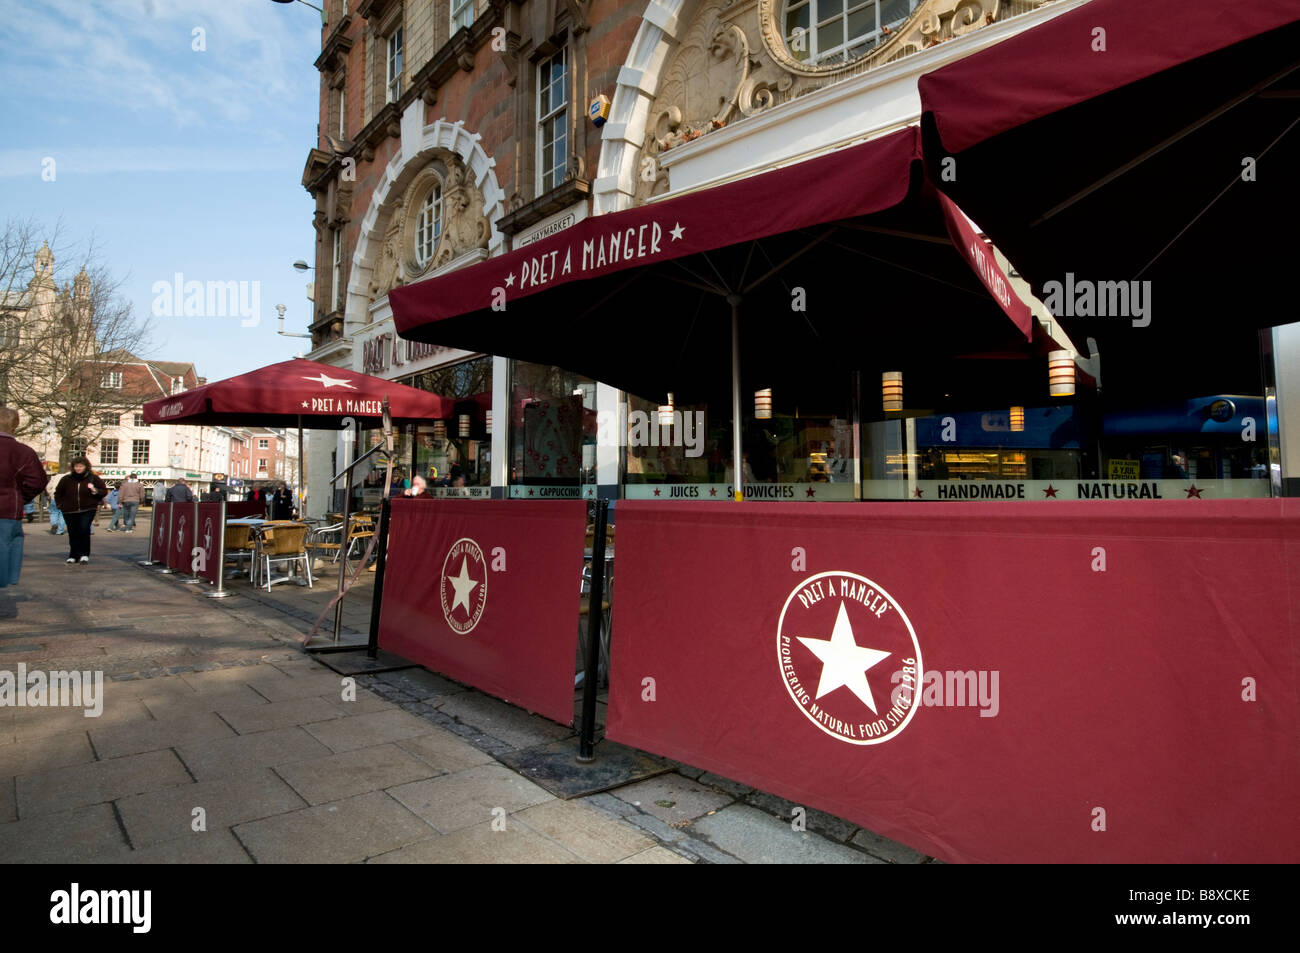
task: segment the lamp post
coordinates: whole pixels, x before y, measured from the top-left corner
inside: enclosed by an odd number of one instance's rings
[[[327,14],[324,9],[304,0],[273,0],[275,3],[286,4],[297,2],[309,7],[317,11],[321,14],[321,23],[323,27],[328,25],[328,21]]]

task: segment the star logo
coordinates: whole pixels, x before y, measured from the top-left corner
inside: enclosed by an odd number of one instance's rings
[[[675,223],[675,227],[669,231],[673,242],[683,238],[684,227],[679,224],[681,223]]]
[[[452,631],[461,635],[468,635],[481,620],[486,605],[487,567],[481,550],[474,540],[462,537],[452,544],[444,561],[440,582],[440,601],[445,621]]]
[[[656,498],[661,496],[661,491],[658,487],[653,490],[653,494]]]
[[[868,707],[874,715],[879,713],[865,673],[892,653],[859,647],[854,637],[845,603],[841,600],[830,640],[799,637],[798,641],[806,646],[822,663],[822,669],[815,697],[817,701],[840,687],[846,687]]]
[[[307,401],[301,401],[301,407],[306,410],[309,406],[309,402]]]
[[[336,378],[330,377],[322,372],[317,377],[304,377],[301,379],[320,383],[325,389],[329,389],[333,387],[344,387],[355,390],[356,388],[355,384],[345,378]]]
[[[815,498],[815,488],[809,487],[806,491],[806,496],[809,498]]]
[[[512,271],[512,273],[508,274],[505,280],[505,287],[513,287],[515,278],[515,276]]]
[[[717,497],[717,491],[716,487],[711,487],[708,494],[712,497]]]
[[[788,596],[781,611],[777,635],[777,664],[782,682],[796,708],[821,731],[842,742],[863,746],[883,743],[897,736],[913,718],[918,704],[918,677],[923,670],[920,646],[910,620],[897,602],[874,581],[852,572],[836,571],[815,574],[801,581]]]
[[[1043,490],[1046,498],[1057,498],[1059,491],[1049,482],[1049,486]]]
[[[1185,488],[1184,492],[1187,494],[1187,499],[1194,498],[1201,499],[1204,491],[1204,488],[1197,488],[1193,483],[1189,488]]]
[[[923,492],[922,488],[918,487],[914,490],[913,494],[915,498],[919,499],[923,497]]]

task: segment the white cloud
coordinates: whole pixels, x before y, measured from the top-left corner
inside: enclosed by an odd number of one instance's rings
[[[70,106],[95,105],[169,117],[174,127],[202,126],[214,122],[242,124],[284,110],[292,101],[300,109],[304,96],[314,104],[319,80],[312,63],[319,50],[319,20],[313,10],[281,7],[261,0],[18,0],[0,24],[0,41],[6,49],[0,69],[7,96]],[[192,50],[193,28],[203,27],[206,51]]]

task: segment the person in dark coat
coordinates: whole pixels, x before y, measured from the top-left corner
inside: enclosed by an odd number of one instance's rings
[[[275,492],[271,500],[272,520],[291,520],[293,516],[293,495],[284,482],[281,482]]]
[[[0,589],[18,583],[23,556],[24,536],[21,521],[25,507],[43,491],[48,481],[48,475],[35,451],[15,439],[11,434],[18,428],[19,418],[17,411],[0,405]]]
[[[79,455],[71,461],[71,471],[62,478],[55,489],[55,499],[67,525],[70,549],[66,563],[89,563],[91,524],[109,489],[102,479],[92,471],[88,458]]]
[[[184,478],[180,478],[173,486],[166,491],[166,497],[165,502],[172,503],[190,503],[195,502],[195,496]]]

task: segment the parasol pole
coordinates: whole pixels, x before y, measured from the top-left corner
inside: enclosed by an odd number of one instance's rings
[[[733,430],[733,500],[741,503],[744,498],[741,427],[740,360],[739,329],[740,306],[742,299],[740,295],[733,293],[726,296],[731,309],[732,420]]]
[[[298,413],[298,494],[300,502],[299,507],[299,519],[306,517],[305,508],[306,487],[305,480],[305,468],[304,443],[302,420],[302,415]]]

